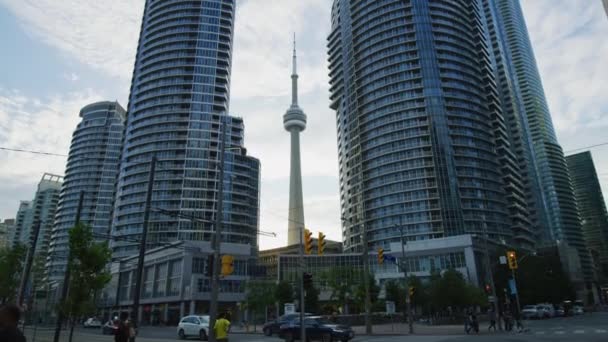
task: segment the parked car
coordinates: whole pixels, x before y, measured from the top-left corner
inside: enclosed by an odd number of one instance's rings
[[[107,322],[102,327],[102,334],[105,335],[115,335],[115,333],[118,328],[114,323],[114,322],[110,320]]]
[[[537,305],[537,309],[539,312],[539,318],[551,318],[555,317],[556,314],[553,305],[549,304],[539,304]]]
[[[281,326],[289,323],[295,320],[299,321],[300,313],[294,313],[292,314],[287,314],[280,317],[274,320],[268,322],[264,324],[263,329],[263,333],[267,336],[271,336],[275,334],[279,334]],[[305,316],[310,316],[312,315],[306,312]]]
[[[573,314],[576,315],[583,315],[584,313],[584,308],[581,306],[574,306],[573,309]]]
[[[555,316],[558,317],[565,317],[566,313],[565,309],[563,309],[565,308],[560,306],[560,308],[559,306],[555,312]]]
[[[102,324],[97,318],[88,318],[83,324],[84,327],[87,328],[101,328]]]
[[[183,340],[189,337],[199,337],[202,341],[207,340],[208,335],[209,331],[209,316],[192,315],[186,316],[181,319],[178,325],[177,330],[178,337]]]
[[[542,314],[543,314],[536,305],[526,305],[522,310],[522,317],[525,319],[537,319],[542,318]]]
[[[344,325],[340,325],[334,324],[323,318],[318,316],[310,316],[304,319],[304,324],[306,331],[307,340],[312,341],[318,341],[327,342],[338,341],[347,342],[353,339],[355,335],[351,327]],[[300,320],[295,320],[282,326],[280,330],[279,336],[287,342],[292,342],[300,339]]]

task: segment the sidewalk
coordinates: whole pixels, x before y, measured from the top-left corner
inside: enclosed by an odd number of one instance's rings
[[[415,323],[413,328],[414,330],[414,335],[429,336],[461,336],[466,335],[464,329],[464,325],[428,325]],[[374,335],[408,335],[409,329],[407,323],[395,323],[393,324],[374,325],[372,331]],[[496,332],[492,331],[488,332],[489,323],[480,323],[479,335],[487,335],[503,333],[499,330]],[[357,336],[365,335],[365,326],[354,326],[353,329]]]

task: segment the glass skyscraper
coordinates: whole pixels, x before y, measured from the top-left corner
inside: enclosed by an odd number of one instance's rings
[[[152,194],[148,244],[152,246],[172,240],[210,240],[213,232],[218,196],[218,181],[224,182],[224,218],[223,241],[250,244],[257,248],[260,161],[247,155],[244,146],[244,128],[242,119],[228,115],[231,64],[235,9],[234,0],[146,0],[131,89],[112,228],[112,245],[115,258],[137,253],[139,237],[142,231],[151,157],[158,157]],[[226,125],[225,179],[219,180],[220,138],[222,125]]]
[[[83,192],[83,204],[80,218],[82,222],[90,226],[96,239],[105,241],[109,237],[113,204],[120,157],[126,112],[118,102],[98,102],[85,106],[79,113],[81,120],[74,131],[69,153],[64,182],[62,186],[50,243],[47,265],[47,272],[50,280],[57,280],[62,281],[67,264],[69,236],[69,230],[76,224],[76,214],[79,202],[80,193]]]
[[[599,274],[603,286],[608,285],[608,215],[599,180],[596,171],[591,153],[587,151],[568,156],[566,157],[570,174],[572,178],[578,207],[581,215],[584,235],[587,245],[598,257],[597,261]]]
[[[536,221],[540,230],[537,233],[540,245],[552,245],[557,241],[564,242],[577,249],[585,279],[588,284],[593,280],[591,257],[586,247],[582,231],[581,220],[577,207],[572,185],[563,151],[557,140],[547,102],[519,0],[484,0],[487,6],[494,14],[497,32],[502,36],[502,40],[494,40],[492,44],[500,44],[504,45],[505,59],[497,66],[507,71],[512,87],[503,94],[514,99],[511,113],[517,113],[519,123],[527,137],[523,138],[521,144],[532,144],[523,148],[531,150],[527,176],[531,190],[529,198],[534,198],[535,203],[533,208]]]
[[[390,242],[399,242],[401,226],[408,240],[432,239],[465,234],[487,235],[496,243],[532,248],[534,244],[517,157],[512,151],[495,76],[495,59],[492,52],[490,35],[482,1],[384,0],[334,0],[332,14],[332,31],[328,39],[330,70],[331,109],[336,110],[337,120],[342,215],[345,219],[343,230],[344,249],[348,252],[362,249],[362,230],[366,230],[369,246],[388,248]]]

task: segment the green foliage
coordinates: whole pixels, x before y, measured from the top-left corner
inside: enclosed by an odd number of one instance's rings
[[[576,298],[576,294],[573,286],[568,276],[563,270],[560,259],[558,255],[552,255],[538,256],[528,255],[519,264],[519,268],[516,270],[517,286],[522,305],[540,303],[552,303],[556,304],[566,300],[572,300]],[[494,269],[495,283],[499,294],[505,292],[501,289],[508,289],[508,280],[511,275],[511,271],[504,265],[499,265]]]
[[[19,284],[20,283],[21,273],[24,267],[27,250],[25,246],[19,244],[12,248],[4,248],[0,249],[0,303],[5,303],[15,301]]]
[[[359,277],[360,272],[353,267],[334,267],[321,275],[321,278],[324,280],[331,291],[330,300],[339,307],[346,308],[348,304],[349,299],[353,297],[354,293],[354,286],[353,282],[348,280]]]
[[[294,293],[292,285],[289,282],[281,281],[276,286],[274,289],[274,299],[278,302],[280,311],[283,312],[285,303],[292,303],[294,299],[293,293]]]
[[[70,258],[69,262],[70,272],[69,293],[68,297],[61,307],[65,314],[73,319],[81,317],[95,312],[95,302],[96,294],[111,280],[111,276],[105,266],[111,261],[111,252],[106,243],[99,243],[95,242],[91,229],[86,225],[79,223],[69,231],[69,236]]]
[[[305,306],[306,312],[311,313],[315,313],[315,314],[320,312],[319,297],[320,291],[316,288],[313,285],[305,290]]]
[[[364,276],[356,287],[354,295],[356,305],[360,312],[365,311],[365,279]],[[367,280],[369,284],[370,299],[372,306],[378,301],[378,297],[380,292],[380,287],[376,283],[374,278],[372,275],[368,275]]]
[[[247,284],[247,307],[254,313],[254,319],[256,314],[263,314],[268,306],[273,305],[275,301],[276,287],[277,287],[274,282],[264,281],[249,281]]]

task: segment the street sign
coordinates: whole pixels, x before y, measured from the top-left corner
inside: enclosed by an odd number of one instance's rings
[[[495,297],[493,296],[488,296],[488,302],[493,303],[495,301]]]
[[[507,257],[503,255],[504,256],[500,256],[499,259],[500,264],[504,265],[507,264]]]
[[[514,280],[515,279],[509,279],[509,286],[511,294],[512,295],[516,295],[517,293],[517,289],[516,284]]]
[[[285,303],[284,306],[284,312],[286,315],[289,314],[293,314],[297,311],[295,309],[296,307],[294,303]]]
[[[395,303],[392,301],[386,301],[386,313],[390,315],[396,314],[395,313]]]

